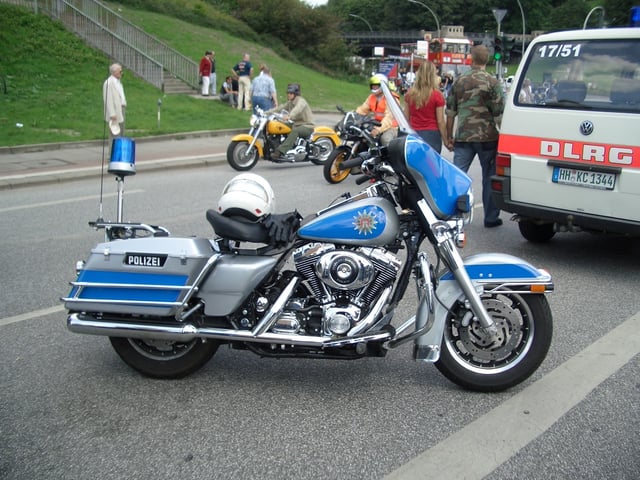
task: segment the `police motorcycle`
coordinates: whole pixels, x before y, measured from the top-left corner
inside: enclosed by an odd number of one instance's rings
[[[323,177],[330,184],[342,183],[349,175],[357,175],[361,173],[359,166],[368,156],[376,154],[376,150],[382,147],[377,137],[371,136],[371,131],[375,126],[380,126],[380,122],[370,117],[359,115],[354,111],[346,111],[339,105],[338,110],[345,116],[335,128],[342,141],[330,154],[323,167]],[[369,151],[371,155],[361,155]]]
[[[302,219],[297,211],[279,214],[275,212],[273,191],[265,179],[252,173],[240,173],[225,186],[217,208],[205,213],[215,233],[212,238],[174,236],[151,225],[103,225],[112,230],[140,228],[147,236],[114,239],[94,246],[87,260],[79,262],[69,295],[62,299],[68,312],[67,326],[71,332],[108,336],[115,351],[129,366],[147,376],[159,378],[182,378],[205,365],[221,345],[271,358],[353,359],[384,356],[403,345],[413,343],[412,356],[416,361],[431,363],[452,382],[474,391],[502,391],[527,379],[545,359],[552,337],[552,315],[546,296],[554,287],[550,274],[517,257],[500,253],[476,254],[463,259],[458,250],[465,245],[465,227],[472,219],[471,179],[428,146],[410,129],[399,108],[388,96],[402,132],[381,155],[364,161],[361,169],[372,181],[356,195],[344,194],[331,205]],[[412,277],[418,294],[415,314],[406,319],[394,319]]]
[[[284,110],[268,114],[260,108],[256,108],[256,113],[250,116],[250,131],[246,134],[240,134],[233,137],[227,149],[227,161],[232,168],[238,171],[247,171],[253,169],[260,158],[277,163],[296,163],[309,161],[317,165],[322,165],[336,146],[341,143],[340,137],[332,128],[324,126],[316,126],[310,138],[298,138],[295,146],[279,158],[272,158],[273,152],[281,145],[292,130],[292,123],[285,120],[288,112]]]

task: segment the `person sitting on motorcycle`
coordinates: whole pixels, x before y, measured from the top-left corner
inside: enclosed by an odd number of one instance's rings
[[[311,136],[314,130],[314,118],[310,107],[307,102],[300,94],[300,85],[296,83],[287,85],[287,102],[281,106],[270,110],[266,113],[271,113],[277,110],[286,110],[289,114],[284,116],[284,120],[293,122],[292,130],[280,146],[276,149],[272,155],[272,159],[279,159],[286,155],[287,151],[293,148],[296,142],[299,137],[307,138]]]
[[[381,86],[381,79],[375,75],[370,78],[369,84],[371,89],[371,93],[367,98],[364,103],[356,109],[356,114],[366,116],[372,113],[375,120],[380,122],[381,125],[373,128],[371,132],[374,137],[380,136],[380,141],[382,145],[386,145],[397,136],[398,126],[397,122],[393,117],[392,113],[387,107],[385,98]]]

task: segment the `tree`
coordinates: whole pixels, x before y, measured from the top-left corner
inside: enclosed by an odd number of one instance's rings
[[[605,12],[605,20],[608,26],[628,26],[630,18],[630,11],[633,6],[639,6],[640,2],[637,0],[604,0],[603,5]]]

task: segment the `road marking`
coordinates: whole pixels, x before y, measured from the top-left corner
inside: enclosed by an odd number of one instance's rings
[[[0,319],[0,326],[2,326],[18,322],[52,314],[61,312],[65,310],[64,306],[61,305],[39,310],[28,312],[24,314],[19,315]]]
[[[74,203],[89,200],[100,199],[99,195],[92,195],[88,196],[69,198],[47,202],[46,202],[2,208],[0,208],[0,213],[5,213],[7,212],[28,209],[45,207],[69,203]],[[139,193],[143,193],[146,191],[139,189],[127,191],[127,195],[132,194]],[[113,197],[117,195],[117,193],[110,193],[106,194],[103,194],[103,198]]]
[[[528,444],[546,431],[565,414],[583,400],[592,391],[640,352],[640,336],[636,334],[640,328],[640,311],[620,325],[534,383],[489,412],[386,476],[386,480],[401,480],[424,479],[426,472],[437,472],[438,480],[482,479],[508,460]],[[64,311],[64,306],[56,306],[11,317],[0,319],[0,326],[40,317]]]
[[[399,479],[406,480],[426,478],[430,472],[437,472],[435,476],[440,480],[481,479],[488,475],[536,438],[545,432],[558,420],[581,401],[602,382],[611,376],[640,352],[640,311],[633,316],[545,376],[489,412],[383,478],[387,480]]]

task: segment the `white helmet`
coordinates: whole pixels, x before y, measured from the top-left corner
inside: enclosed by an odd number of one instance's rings
[[[226,216],[240,216],[251,221],[256,221],[262,217],[275,212],[275,195],[268,181],[259,175],[250,173],[243,173],[236,176],[227,183],[224,188],[221,197],[218,202],[218,212]]]

